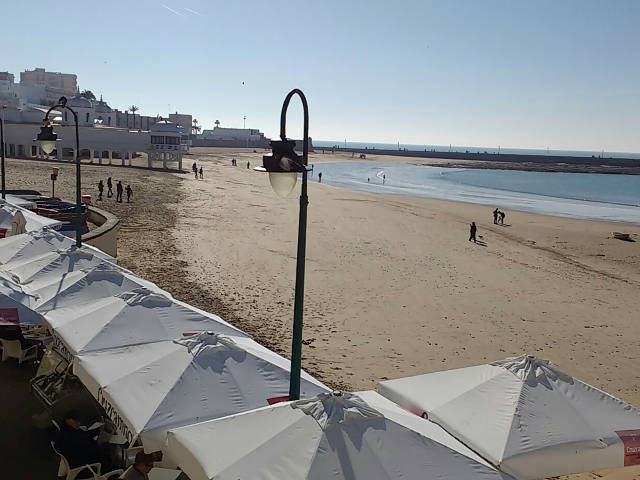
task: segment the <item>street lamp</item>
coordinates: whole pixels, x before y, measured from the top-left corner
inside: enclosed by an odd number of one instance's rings
[[[50,112],[56,108],[61,108],[66,109],[72,113],[75,122],[76,144],[76,213],[75,217],[76,243],[77,247],[81,247],[82,241],[82,213],[81,190],[81,178],[78,117],[77,113],[67,105],[67,100],[64,96],[59,99],[58,104],[53,106],[47,111],[41,128],[37,138],[43,151],[49,155],[56,147],[57,135],[53,130],[53,126],[49,119]]]
[[[5,152],[4,129],[4,113],[7,105],[2,105],[1,110],[2,115],[0,119],[0,130],[1,166],[1,192],[3,201],[6,197],[5,174]]]
[[[309,122],[307,101],[302,91],[294,88],[285,98],[281,112],[280,141],[271,141],[272,155],[263,156],[263,166],[254,168],[259,171],[268,172],[271,185],[275,192],[280,196],[285,197],[292,191],[297,181],[298,173],[302,173],[302,183],[300,199],[295,290],[290,381],[289,400],[298,400],[300,396],[300,386],[302,343],[304,283],[305,264],[307,211],[308,199],[307,194],[308,150],[308,130]],[[286,114],[290,100],[294,95],[298,95],[302,101],[304,118],[303,137],[303,153],[300,157],[294,150],[295,141],[286,139]]]

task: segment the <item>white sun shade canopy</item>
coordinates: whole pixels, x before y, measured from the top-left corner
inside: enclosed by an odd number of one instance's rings
[[[78,311],[88,306],[94,301],[141,288],[145,288],[155,293],[171,298],[170,294],[154,284],[143,279],[122,268],[111,265],[99,265],[93,269],[86,271],[83,277],[48,301],[38,307],[38,312],[44,315],[51,313],[52,319],[65,314],[71,317],[75,316]],[[57,311],[54,316],[53,310]]]
[[[521,480],[533,479],[640,464],[640,411],[628,404],[561,371],[550,362],[527,354],[488,364],[380,382],[378,392],[412,412],[439,424],[448,432],[505,472]]]
[[[205,331],[238,336],[248,336],[243,332],[215,315],[193,309],[173,299],[141,287],[134,290],[120,293],[108,297],[95,299],[90,302],[48,311],[45,319],[55,335],[71,355],[83,354],[94,351],[139,344],[166,341],[189,336]]]
[[[5,320],[10,318],[14,321],[6,323],[33,324],[43,324],[42,316],[35,311],[38,307],[52,298],[86,275],[88,271],[100,265],[109,264],[101,257],[96,255],[94,251],[82,248],[78,249],[73,245],[66,248],[29,256],[18,255],[0,266],[0,314]]]
[[[24,231],[28,232],[41,230],[45,228],[59,228],[62,224],[62,222],[38,215],[26,209],[6,203],[5,201],[0,200],[0,228],[3,228],[7,230],[6,235],[11,236],[17,232],[12,232],[12,222],[17,212],[20,212],[24,218],[24,224],[21,229],[20,234]],[[0,243],[2,243],[3,239],[0,239]]]
[[[248,338],[226,336],[205,332],[195,336],[177,340],[137,345],[80,355],[75,359],[74,372],[103,407],[122,435],[130,441],[140,436],[146,452],[166,449],[166,430],[175,427],[221,417],[264,406],[288,398],[290,362]],[[301,397],[309,397],[328,391],[327,387],[303,371],[301,382]]]
[[[450,480],[485,479],[505,479],[509,477],[480,460],[469,450],[436,426],[425,421],[414,430],[415,418],[370,391],[353,394],[335,392],[321,394],[315,398],[280,404],[215,420],[173,429],[168,433],[168,459],[176,463],[193,480],[283,480],[386,480],[427,479]]]
[[[44,229],[46,230],[28,232],[24,234],[13,236],[0,240],[0,265],[4,265],[9,262],[14,261],[23,261],[40,256],[48,252],[52,252],[60,250],[65,250],[75,245],[75,241],[55,231]],[[115,259],[109,255],[92,246],[84,243],[81,250],[89,251],[102,258],[112,263],[116,263]]]

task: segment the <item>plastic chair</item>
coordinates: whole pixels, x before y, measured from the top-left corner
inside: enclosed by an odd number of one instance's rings
[[[117,478],[125,472],[121,469],[117,469],[103,475],[98,474],[94,475],[94,480],[108,480],[111,478]]]
[[[37,359],[37,345],[34,345],[23,350],[19,340],[12,340],[0,339],[0,343],[2,344],[2,361],[4,361],[8,358],[14,358],[18,359],[18,364],[21,365],[25,361]]]
[[[65,480],[75,480],[78,475],[83,471],[87,469],[94,475],[94,479],[99,477],[101,470],[101,464],[98,462],[77,467],[72,469],[70,466],[68,461],[65,456],[56,450],[54,442],[52,440],[51,445],[54,451],[60,458],[60,462],[58,472],[58,478],[65,478]]]

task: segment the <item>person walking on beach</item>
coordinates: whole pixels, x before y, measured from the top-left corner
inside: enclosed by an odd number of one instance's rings
[[[113,196],[113,192],[112,187],[113,189],[112,183],[112,181],[111,177],[108,177],[107,182],[107,189],[108,189],[107,193],[107,197],[109,198]]]
[[[116,201],[120,203],[122,203],[123,187],[121,181],[122,180],[119,180],[116,186],[116,191],[117,189],[116,196]]]
[[[498,223],[498,218],[499,212],[498,208],[495,208],[494,212],[493,210],[493,223],[496,224]]]
[[[318,182],[321,183],[322,181],[322,172],[319,172],[318,175]]]
[[[132,189],[130,185],[129,184],[126,186],[127,202],[128,203],[130,203],[130,198],[132,195]]]
[[[386,180],[386,174],[383,174],[382,179],[383,177],[383,185],[385,184]]]
[[[250,169],[250,163],[251,162],[247,161],[247,169]]]
[[[103,192],[104,188],[104,185],[102,180],[100,180],[98,184],[98,189],[99,193],[98,200],[101,201],[102,201]]]
[[[504,219],[506,214],[502,211],[499,212],[500,220],[500,224],[503,225],[504,225]]]
[[[192,165],[192,172],[196,173],[197,171],[197,166],[195,161]]]
[[[472,242],[476,243],[476,239],[477,227],[475,223],[476,222],[472,222],[470,226],[470,234],[469,241],[474,241]]]
[[[203,179],[203,170],[202,165],[199,169],[199,175],[200,179]]]

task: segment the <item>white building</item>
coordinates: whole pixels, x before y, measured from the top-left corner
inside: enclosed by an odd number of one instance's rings
[[[82,126],[116,126],[116,111],[112,109],[102,99],[95,101],[79,96],[75,96],[67,100],[67,105],[75,111],[78,115],[78,123]],[[65,109],[62,120],[62,125],[75,125],[73,116],[69,111]]]
[[[98,101],[83,98],[76,94],[77,85],[75,75],[45,72],[43,68],[21,73],[21,81],[34,83],[15,84],[14,75],[8,72],[0,72],[0,106],[6,106],[2,111],[5,122],[5,149],[8,157],[33,158],[45,158],[36,138],[49,107],[45,103],[57,102],[62,95],[68,97],[67,106],[77,113],[80,139],[80,152],[76,152],[74,115],[67,109],[58,108],[50,112],[49,119],[56,124],[55,130],[59,137],[58,146],[52,153],[51,157],[73,161],[78,153],[81,159],[88,159],[92,163],[103,163],[113,164],[114,160],[123,166],[131,164],[131,160],[136,152],[152,152],[147,165],[152,168],[154,160],[163,160],[163,167],[167,168],[167,161],[177,161],[180,169],[183,154],[189,151],[190,141],[191,115],[176,114],[187,129],[174,122],[170,122],[158,117],[128,116],[110,107],[102,98]],[[151,129],[154,133],[155,144],[151,142]],[[47,98],[55,92],[53,101]],[[72,87],[74,92],[67,95]]]
[[[148,158],[148,167],[152,168],[154,161],[163,161],[163,169],[167,169],[167,161],[178,162],[178,170],[182,171],[182,163],[183,147],[181,144],[181,138],[184,132],[182,126],[167,120],[160,120],[151,127],[150,139],[151,147],[147,152]]]
[[[208,142],[217,143],[221,145],[225,143],[232,144],[236,146],[262,146],[269,143],[263,134],[258,129],[230,128],[216,127],[211,130],[203,130],[201,134],[196,137],[199,141],[203,141],[203,147]]]
[[[44,88],[46,92],[46,100],[55,102],[62,96],[70,97],[74,96],[78,89],[77,82],[77,76],[74,74],[68,74],[57,72],[48,72],[43,68],[36,68],[33,70],[26,70],[20,73],[20,85],[35,86],[39,86]]]
[[[177,112],[174,114],[169,114],[169,121],[173,122],[182,127],[181,145],[183,146],[183,151],[188,152],[191,145],[192,117],[192,115],[188,114],[180,114]]]
[[[5,104],[11,104],[15,105],[28,103],[41,104],[46,101],[46,93],[44,87],[35,85],[22,85],[14,83],[14,75],[8,72],[0,72],[0,103]]]

